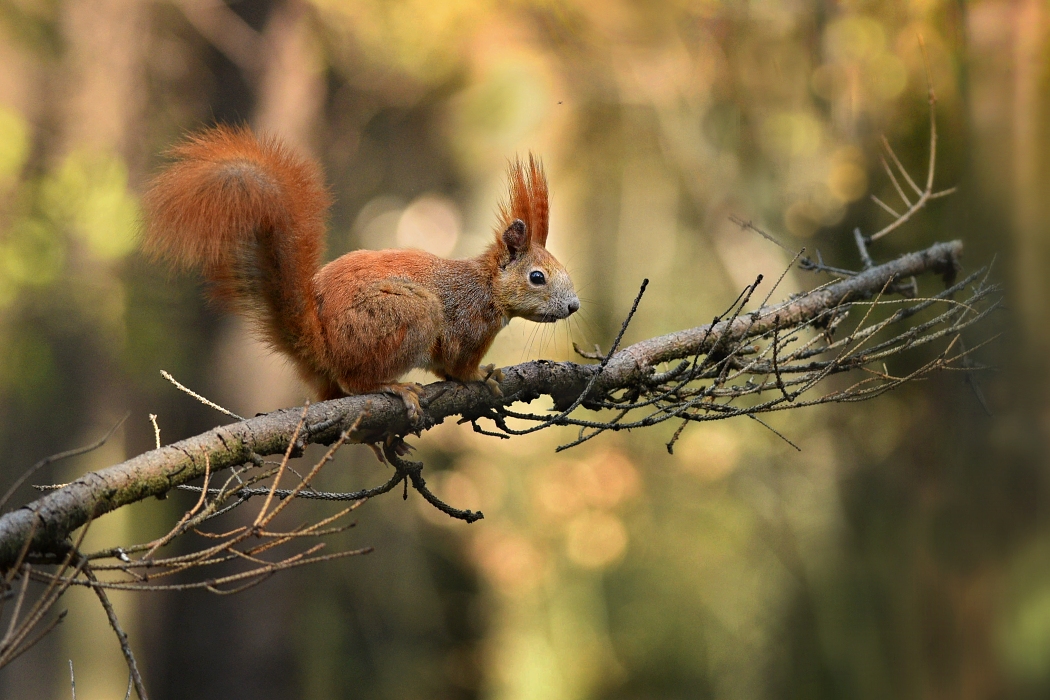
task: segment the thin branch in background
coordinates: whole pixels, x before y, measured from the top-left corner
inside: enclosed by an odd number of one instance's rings
[[[896,219],[900,217],[899,213],[889,205],[884,202],[879,198],[873,194],[871,196],[872,200]]]
[[[769,291],[760,306],[766,306],[772,296],[790,271],[805,252],[806,248],[802,247],[795,254]]]
[[[913,205],[898,181],[893,169],[890,166],[885,157],[880,155],[880,160],[884,170],[894,186],[898,194],[903,201],[905,206],[910,209]],[[883,135],[882,140],[882,144],[889,153],[908,181],[914,187],[910,177],[900,164],[900,163],[885,137]],[[919,191],[920,196],[923,194]]]
[[[965,371],[965,379],[985,415],[992,418],[994,414],[988,404],[983,391],[980,385],[978,377],[974,371]],[[968,353],[963,363],[963,367],[968,370],[976,369]],[[960,336],[960,344],[963,352],[966,352],[966,345],[964,340]]]
[[[807,257],[802,258],[799,263],[800,270],[831,274],[841,278],[854,277],[857,273],[854,271],[827,265],[824,261],[819,248],[816,252],[817,261],[814,261]]]
[[[90,526],[90,521],[82,529],[75,544],[67,552],[60,565],[57,573],[19,623],[16,615],[12,620],[5,635],[0,641],[0,669],[30,649],[60,624],[66,615],[65,611],[56,616],[32,637],[28,637],[61,597],[79,574],[87,560],[79,560],[69,576],[65,577],[72,561]],[[27,564],[20,574],[26,577],[33,577],[36,572]],[[21,599],[16,603],[15,612],[19,612],[22,606]],[[23,598],[27,587],[24,583],[21,594]],[[21,569],[23,562],[19,562],[17,568]]]
[[[22,606],[25,600],[30,578],[28,574],[31,565],[25,564],[25,569],[22,573],[22,583],[15,599],[15,605],[11,615],[7,629],[3,638],[5,640],[12,638],[17,621],[18,621]]]
[[[343,431],[340,437],[315,464],[305,477],[301,477],[299,483],[292,491],[288,498],[284,499],[265,517],[261,517],[273,497],[274,488],[272,488],[266,502],[260,512],[260,517],[253,526],[258,527],[265,527],[292,502],[299,493],[309,486],[322,467],[331,461],[338,450],[344,445],[351,431]],[[272,486],[276,487],[279,478],[275,478]]]
[[[0,510],[1,512],[14,493],[37,471],[47,465],[64,459],[88,453],[104,445],[109,438],[120,428],[131,414],[127,413],[101,438],[92,444],[58,453],[42,459],[33,465],[22,474],[0,499]]]
[[[914,203],[910,200],[902,187],[885,157],[880,156],[881,162],[895,189],[907,207],[905,211],[899,214],[872,194],[873,200],[893,215],[895,219],[889,224],[870,236],[866,241],[874,242],[894,231],[909,220],[932,200],[952,194],[956,191],[956,186],[935,192],[933,188],[937,150],[936,105],[937,100],[932,85],[925,45],[920,35],[919,40],[926,70],[929,110],[929,159],[925,187],[920,189],[903,165],[884,135],[881,139],[882,146],[900,174],[918,197]]]
[[[344,501],[358,501],[368,497],[367,494],[369,490],[350,492],[335,492],[308,490],[297,491],[293,489],[245,488],[238,491],[238,497],[245,499],[273,494],[274,498],[280,499],[295,498],[309,500]],[[197,493],[201,492],[202,486],[180,485],[177,489]],[[207,490],[208,496],[213,497],[224,492],[219,488],[212,488]],[[492,436],[508,439],[507,435],[493,433]]]
[[[19,574],[24,562],[39,524],[39,519],[34,519],[29,533],[16,559],[14,564],[4,576],[2,589],[0,589],[0,612],[4,608],[14,577]],[[3,639],[9,639],[18,617],[25,594],[25,589],[29,583],[23,578],[23,586],[16,600],[15,608],[10,623]]]
[[[155,442],[155,449],[160,449],[161,445],[160,428],[157,420],[158,416],[155,414],[149,414],[149,419],[152,425],[154,430]]]
[[[925,192],[932,191],[934,175],[936,168],[936,151],[937,135],[935,115],[936,96],[932,84],[932,74],[928,55],[924,39],[921,33],[917,35],[927,81],[930,125],[930,139],[929,160]]]
[[[580,356],[586,359],[588,359],[600,361],[605,359],[606,355],[602,353],[600,346],[595,343],[593,351],[586,351],[580,348],[574,341],[572,345],[575,352]]]
[[[201,508],[205,504],[211,475],[210,464],[210,460],[206,454],[206,460],[204,482],[200,497],[195,505],[188,511],[183,516],[167,534],[157,540],[149,550],[143,555],[143,559],[148,559],[152,557],[157,550],[169,543],[182,531],[181,529]]]
[[[749,415],[748,417],[757,422],[799,452],[803,450],[798,446],[781,433],[759,418],[754,415]]]
[[[307,404],[303,409],[302,414],[286,450],[275,477],[272,482],[271,491],[264,502],[252,526],[257,527],[264,523],[266,512],[273,498],[273,492],[277,487],[279,483],[293,451],[297,446],[299,436],[306,421]]]
[[[867,248],[867,244],[859,227],[855,227],[853,231],[854,239],[858,249],[864,271],[870,269],[875,266],[873,260]]]
[[[104,588],[96,585],[92,587],[106,613],[110,625],[116,635],[129,669],[130,676],[140,700],[148,700],[148,699],[135,657],[129,643],[127,635],[122,629],[114,609]],[[99,583],[97,578],[89,565],[84,565],[83,574],[92,582]],[[72,660],[70,664],[72,674]]]
[[[169,373],[162,369],[159,374],[181,391],[189,395],[203,404],[208,406],[226,415],[242,421],[246,419],[198,394],[180,383]]]
[[[753,231],[762,237],[780,247],[790,254],[791,249],[779,241],[774,237],[755,225],[752,221],[743,219],[734,215],[729,215],[729,220],[738,225],[741,229]]]

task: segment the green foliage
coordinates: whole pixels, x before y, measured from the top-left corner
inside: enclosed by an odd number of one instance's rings
[[[41,189],[42,208],[56,225],[67,228],[73,239],[82,241],[93,255],[104,261],[119,259],[128,254],[135,246],[139,215],[137,200],[128,192],[126,164],[114,154],[96,153],[82,150],[70,154],[53,174],[44,179]]]

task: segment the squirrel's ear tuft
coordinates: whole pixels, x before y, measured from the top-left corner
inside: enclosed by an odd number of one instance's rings
[[[506,233],[516,220],[520,220],[524,225],[529,243],[545,247],[548,231],[549,214],[548,187],[541,162],[530,151],[527,163],[517,159],[510,164],[508,178],[509,198],[500,204],[499,210],[500,228]]]
[[[502,241],[506,248],[511,260],[516,259],[528,246],[528,236],[525,223],[519,219],[515,219],[504,231],[501,237]]]

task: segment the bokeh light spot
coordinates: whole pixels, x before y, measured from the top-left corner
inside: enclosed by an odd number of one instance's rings
[[[396,229],[396,241],[399,247],[419,249],[441,257],[448,256],[454,249],[461,233],[462,217],[456,204],[447,198],[433,195],[423,195],[412,202],[400,215]]]
[[[829,190],[835,197],[843,202],[851,202],[860,198],[866,193],[868,186],[867,172],[863,165],[863,155],[857,147],[848,146],[839,149],[832,155],[828,183]]]
[[[566,552],[569,559],[581,567],[593,569],[607,566],[620,558],[625,551],[628,541],[627,531],[621,520],[610,513],[595,511],[580,514],[569,523],[566,534]]]
[[[24,118],[14,111],[0,106],[0,186],[5,186],[14,181],[24,164],[29,152],[29,133],[28,126]]]

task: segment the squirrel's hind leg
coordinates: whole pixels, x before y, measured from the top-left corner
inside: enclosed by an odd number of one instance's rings
[[[322,321],[329,330],[329,345],[337,368],[339,385],[348,394],[379,392],[395,395],[403,401],[412,425],[418,425],[424,416],[420,403],[422,386],[397,380],[410,370],[429,365],[432,350],[437,343],[444,325],[443,307],[438,297],[424,286],[405,279],[387,278],[369,284],[334,290],[333,294],[347,293],[350,297],[345,303],[321,304],[322,309],[339,309],[338,314]]]
[[[424,416],[420,401],[422,396],[423,388],[420,384],[413,383],[394,382],[378,386],[375,391],[394,395],[402,400],[405,405],[409,420],[414,427],[422,424]]]
[[[448,379],[464,382],[471,382],[475,381],[482,382],[493,396],[502,398],[503,394],[500,384],[505,378],[501,369],[491,363],[486,365],[479,366],[473,369],[461,370],[457,372],[444,372],[443,376]]]
[[[324,401],[362,393],[387,393],[400,398],[405,405],[409,420],[414,426],[422,424],[423,414],[421,403],[423,388],[420,384],[407,382],[394,382],[378,385],[366,391],[362,390],[346,390],[335,382],[325,381],[318,391],[318,400]]]

